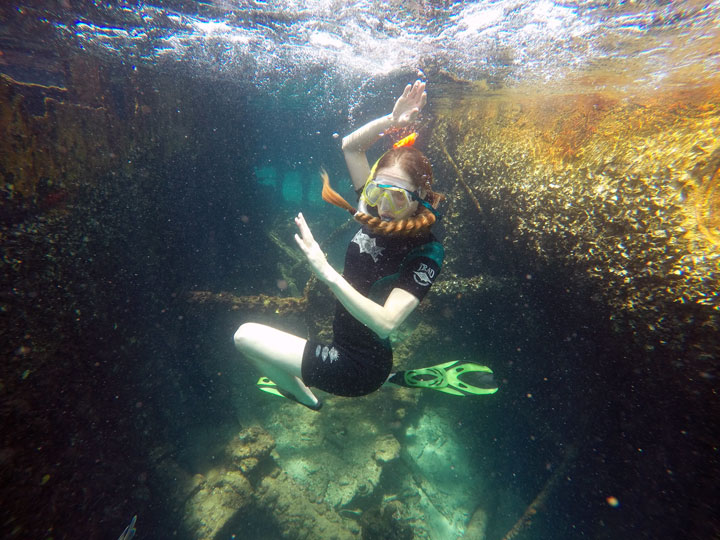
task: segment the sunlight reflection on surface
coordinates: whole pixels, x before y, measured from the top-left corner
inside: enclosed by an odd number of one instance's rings
[[[674,2],[661,7],[651,1],[610,7],[600,2],[555,3],[549,0],[522,3],[506,0],[493,2],[457,3],[445,8],[414,4],[403,5],[369,1],[341,5],[326,1],[292,2],[249,8],[235,2],[217,6],[197,5],[197,12],[143,4],[136,15],[120,7],[112,15],[115,25],[93,20],[93,14],[80,15],[74,24],[59,23],[85,46],[148,62],[179,61],[211,71],[218,70],[258,77],[282,68],[291,76],[308,69],[319,68],[342,76],[369,77],[385,75],[398,70],[436,65],[454,76],[468,80],[490,79],[501,86],[517,86],[550,81],[596,67],[627,75],[627,84],[654,86],[668,79],[699,79],[711,77],[718,71],[720,42],[720,5]],[[681,77],[673,77],[673,72],[683,72]]]

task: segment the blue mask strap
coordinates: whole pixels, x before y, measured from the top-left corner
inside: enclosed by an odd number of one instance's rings
[[[441,218],[440,214],[435,210],[429,202],[422,199],[414,192],[411,191],[412,199],[416,201],[430,211],[436,218],[439,221]]]

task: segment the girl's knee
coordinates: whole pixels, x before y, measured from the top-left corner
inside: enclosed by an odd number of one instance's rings
[[[234,341],[236,348],[242,351],[246,351],[250,350],[257,339],[258,330],[261,325],[254,323],[243,323],[237,330],[234,335]]]

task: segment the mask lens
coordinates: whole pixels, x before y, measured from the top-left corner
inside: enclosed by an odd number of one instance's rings
[[[372,206],[377,205],[384,192],[383,188],[380,188],[377,183],[371,182],[366,185],[366,187],[364,191],[364,195],[368,204]]]
[[[405,189],[380,181],[373,180],[367,183],[363,192],[363,197],[366,203],[371,206],[382,206],[386,210],[394,214],[399,214],[406,210],[412,201],[410,193]]]
[[[393,190],[389,192],[392,198],[393,204],[397,207],[407,207],[409,203],[407,194],[408,193],[404,190],[399,191]]]

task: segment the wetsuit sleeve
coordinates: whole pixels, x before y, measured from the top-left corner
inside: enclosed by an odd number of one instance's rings
[[[444,256],[444,251],[441,244],[437,242],[431,242],[414,250],[413,250],[403,262],[399,274],[397,282],[394,284],[394,288],[400,288],[409,292],[415,296],[421,301],[427,293],[440,272]]]

